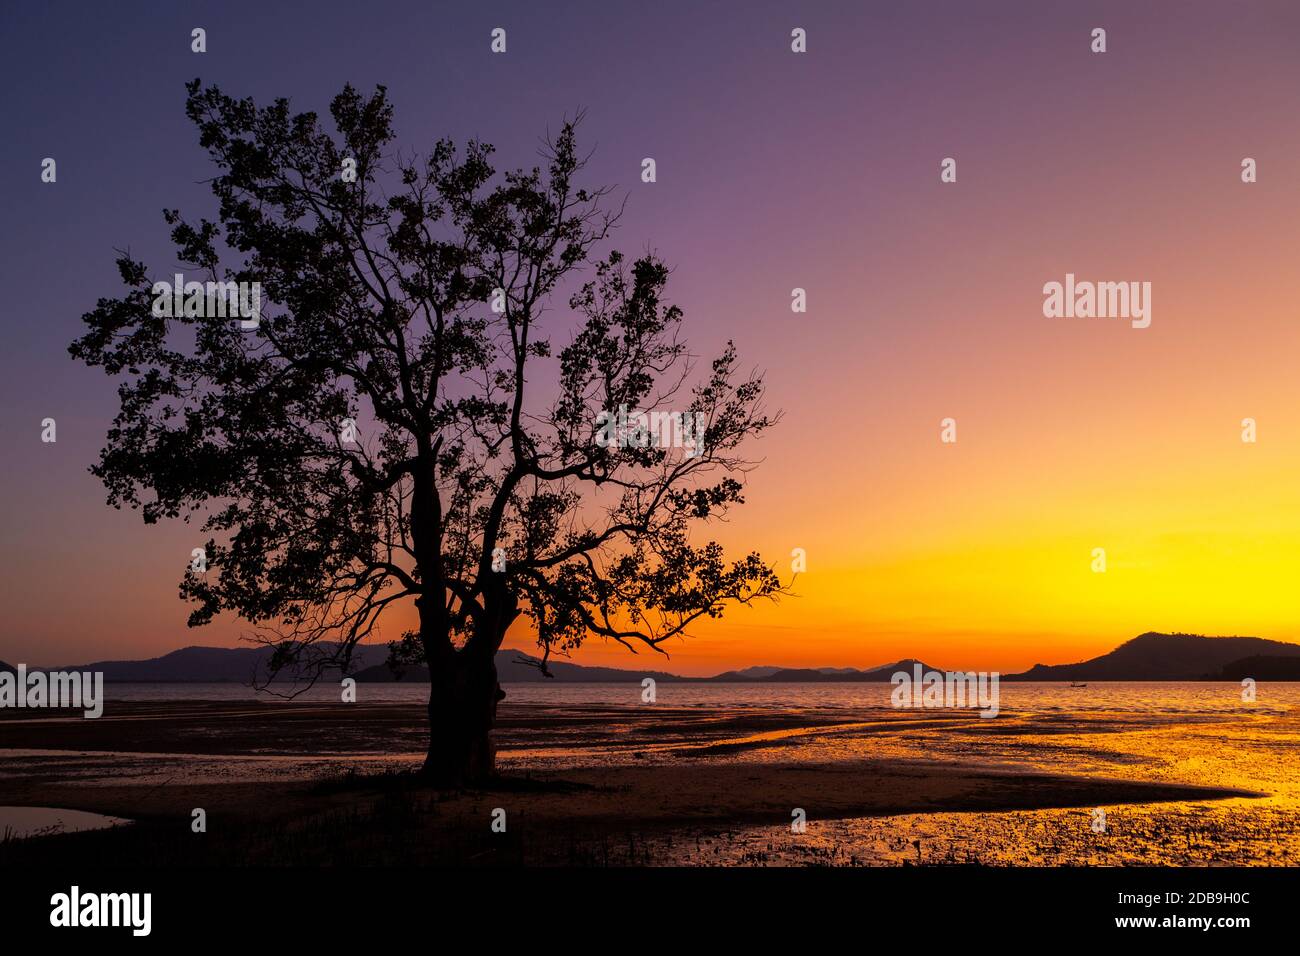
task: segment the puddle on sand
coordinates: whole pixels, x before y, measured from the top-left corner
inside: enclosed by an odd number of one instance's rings
[[[132,822],[125,819],[90,812],[58,808],[19,806],[0,806],[0,839],[19,839],[31,836],[107,828]]]

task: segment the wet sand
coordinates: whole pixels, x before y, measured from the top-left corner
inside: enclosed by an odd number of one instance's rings
[[[422,707],[407,704],[183,702],[118,704],[96,721],[11,710],[0,719],[0,804],[59,807],[131,818],[134,826],[0,845],[0,865],[32,863],[74,853],[111,862],[289,862],[893,864],[908,863],[1300,863],[1298,721],[1289,714],[1004,714],[990,721],[968,712],[874,710],[853,715],[821,710],[504,705],[496,739],[505,780],[492,790],[453,795],[430,793],[411,777],[424,742]],[[198,806],[207,812],[208,833],[191,833],[191,811]],[[490,830],[496,809],[506,811],[506,835]],[[1093,832],[1094,808],[1106,810],[1106,832]],[[791,832],[794,810],[805,811],[806,831]]]

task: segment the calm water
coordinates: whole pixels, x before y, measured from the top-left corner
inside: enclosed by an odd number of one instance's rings
[[[105,828],[130,822],[124,819],[84,811],[56,808],[24,806],[0,806],[0,839],[19,839],[35,835],[47,835]]]
[[[1241,685],[1228,682],[1101,682],[1077,689],[1061,683],[1001,683],[1000,706],[1003,711],[1040,712],[1242,713],[1281,714],[1300,706],[1300,682],[1258,683],[1255,702],[1243,702]],[[668,707],[805,709],[855,711],[890,708],[891,685],[854,683],[689,684],[659,683],[656,689],[656,704]],[[643,706],[639,683],[506,683],[506,704],[555,705]],[[274,703],[279,698],[236,683],[111,684],[106,687],[107,700],[148,701],[189,700],[240,701],[259,699]],[[364,683],[357,685],[357,701],[420,703],[427,699],[427,688],[420,684]],[[297,697],[301,701],[339,700],[341,690],[334,684],[317,686]]]

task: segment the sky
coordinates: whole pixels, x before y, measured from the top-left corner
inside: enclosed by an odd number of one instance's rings
[[[95,298],[119,294],[115,249],[128,249],[162,276],[177,266],[160,210],[213,215],[207,159],[183,113],[184,81],[197,76],[231,93],[323,112],[343,84],[388,86],[402,148],[423,149],[439,136],[496,143],[499,168],[533,164],[540,137],[581,108],[590,183],[615,186],[628,204],[613,244],[632,254],[652,248],[674,268],[669,290],[694,353],[708,357],[734,338],[745,366],[763,371],[782,423],[759,441],[743,507],[714,534],[734,550],[758,549],[787,574],[792,549],[803,548],[808,566],[780,605],[733,609],[648,659],[592,639],[574,661],[702,674],[754,664],[872,666],[914,655],[938,666],[1009,671],[1093,657],[1148,629],[1300,640],[1300,377],[1297,373],[1297,224],[1300,220],[1300,6],[1290,3],[534,3],[9,4],[0,15],[0,82],[5,148],[0,154],[0,262],[7,292],[0,366],[2,660],[49,665],[152,656],[190,644],[235,645],[249,628],[230,618],[190,631],[176,589],[199,530],[181,523],[153,526],[106,506],[104,489],[89,473],[116,407],[113,382],[66,354]],[[1043,316],[1043,286],[1070,273],[1082,280],[1151,282],[1151,323]],[[57,183],[40,182],[42,158],[57,159]],[[493,28],[507,29],[507,53],[490,52]],[[207,30],[207,53],[190,51],[192,28]],[[57,420],[57,443],[41,442],[41,419]],[[640,182],[642,158],[656,159],[657,182]],[[790,51],[793,28],[807,30],[807,53]],[[793,288],[807,290],[807,313],[791,312]],[[940,163],[955,158],[957,182],[941,182]],[[1242,183],[1243,158],[1256,160],[1258,181]],[[1095,27],[1106,29],[1106,53],[1090,50]],[[1242,442],[1242,419],[1256,420],[1257,441]],[[943,419],[956,421],[956,442],[940,441]]]

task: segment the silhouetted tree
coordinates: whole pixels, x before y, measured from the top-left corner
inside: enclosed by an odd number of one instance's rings
[[[263,313],[255,329],[216,314],[159,316],[146,266],[123,253],[117,264],[128,291],[83,316],[88,331],[69,348],[74,356],[120,378],[120,408],[96,467],[114,505],[140,509],[146,522],[200,513],[206,534],[207,573],[187,572],[180,587],[195,627],[228,610],[255,624],[274,649],[271,668],[313,674],[350,663],[353,649],[398,602],[414,601],[420,624],[394,645],[397,659],[428,664],[431,734],[425,769],[441,783],[460,784],[493,773],[491,730],[501,693],[493,660],[507,630],[522,614],[530,619],[546,661],[595,634],[630,646],[656,648],[701,616],[718,617],[726,604],[777,595],[783,586],[756,553],[729,562],[718,544],[691,545],[687,526],[721,515],[742,500],[740,443],[773,424],[762,408],[762,379],[738,376],[731,345],[696,379],[678,332],[682,312],[662,300],[669,270],[651,254],[630,263],[614,251],[592,260],[614,221],[605,190],[581,189],[573,121],[544,143],[542,167],[497,175],[488,144],[438,142],[425,157],[402,159],[392,149],[392,111],[383,87],[367,98],[348,86],[332,101],[333,135],[310,113],[294,115],[284,98],[264,107],[190,82],[186,109],[219,173],[210,182],[219,204],[219,223],[163,212],[188,277],[213,282],[261,282]],[[618,440],[600,413],[675,408],[704,424],[695,447]],[[573,340],[554,357],[544,324],[567,325]],[[570,293],[568,321],[553,300]]]

